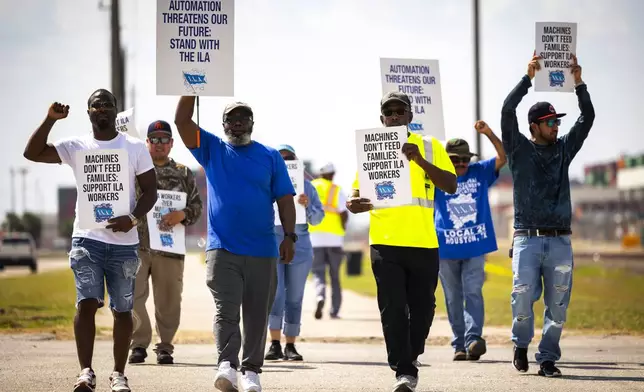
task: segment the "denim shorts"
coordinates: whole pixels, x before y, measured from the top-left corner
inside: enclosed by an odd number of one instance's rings
[[[87,299],[97,299],[101,308],[104,304],[105,282],[110,300],[110,308],[117,312],[127,312],[132,310],[133,305],[135,278],[141,264],[138,254],[138,245],[120,245],[110,244],[87,238],[74,237],[72,241],[70,253],[70,266],[74,273],[77,296],[77,306],[80,301]]]

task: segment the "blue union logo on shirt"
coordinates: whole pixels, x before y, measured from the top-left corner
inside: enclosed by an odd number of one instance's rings
[[[554,87],[556,86],[563,87],[563,85],[565,81],[565,75],[563,71],[561,70],[558,70],[554,71],[549,71],[549,79],[550,87]]]
[[[94,206],[94,214],[95,222],[99,223],[107,221],[114,217],[114,213],[112,204],[108,203],[99,204]]]
[[[391,181],[384,181],[375,184],[375,189],[377,200],[392,199],[396,193],[395,184]]]

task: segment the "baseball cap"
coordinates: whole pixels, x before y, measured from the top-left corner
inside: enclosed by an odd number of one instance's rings
[[[472,153],[469,148],[469,144],[464,139],[454,138],[449,140],[446,144],[446,151],[448,154],[448,156],[465,156],[469,157],[478,156],[478,154]]]
[[[319,173],[322,174],[328,174],[335,173],[335,171],[336,171],[334,166],[333,163],[328,163],[326,164],[320,168]]]
[[[296,155],[296,153],[293,147],[287,144],[282,144],[277,147],[278,152],[279,151],[288,151],[295,155]]]
[[[165,121],[159,120],[157,120],[149,124],[147,134],[149,135],[152,133],[165,133],[169,136],[171,137],[172,135],[172,130],[170,124]]]
[[[394,92],[389,92],[384,95],[381,100],[381,108],[385,106],[387,104],[393,102],[399,102],[404,104],[408,106],[411,106],[411,102],[409,97],[405,94],[400,92],[392,91]]]
[[[247,110],[253,117],[253,112],[251,107],[246,103],[237,101],[229,104],[225,106],[223,113],[222,120],[225,120],[226,116],[231,112],[236,109],[240,109],[241,108]]]
[[[534,104],[529,110],[528,115],[528,119],[529,123],[536,123],[542,120],[553,117],[559,118],[565,116],[567,113],[557,113],[552,105],[548,102],[541,101]]]

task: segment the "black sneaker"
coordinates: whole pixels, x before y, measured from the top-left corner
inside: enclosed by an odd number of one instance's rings
[[[294,344],[287,343],[284,350],[284,359],[287,360],[298,361],[302,361],[303,359],[302,355],[299,354],[296,349],[294,345]]]
[[[562,375],[561,371],[556,367],[554,362],[550,361],[546,361],[540,364],[540,369],[537,373],[541,376],[550,377],[561,377]]]
[[[467,359],[467,355],[465,351],[463,350],[456,350],[453,357],[453,361],[463,361]]]
[[[480,338],[469,345],[467,349],[467,355],[466,359],[469,360],[475,360],[473,361],[479,360],[482,355],[486,353],[486,343],[484,339]]]
[[[529,367],[527,355],[527,348],[519,348],[515,346],[514,349],[514,355],[513,364],[516,369],[521,372],[527,372]]]
[[[147,353],[145,349],[143,348],[134,348],[129,358],[128,362],[131,364],[142,363],[144,362],[146,357],[147,357]]]
[[[173,356],[169,353],[166,351],[162,350],[157,353],[157,363],[160,364],[173,364]]]
[[[322,317],[322,312],[324,307],[325,301],[323,300],[318,300],[317,303],[316,309],[314,315],[315,319],[321,319]]]
[[[284,355],[282,351],[281,345],[279,341],[274,341],[269,348],[265,356],[265,360],[276,360],[281,359],[285,356]]]

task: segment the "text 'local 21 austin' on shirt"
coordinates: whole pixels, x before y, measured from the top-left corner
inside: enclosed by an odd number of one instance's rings
[[[77,162],[77,152],[82,151],[105,150],[116,150],[121,149],[127,151],[128,160],[129,196],[130,213],[136,205],[135,184],[135,178],[139,175],[153,169],[153,163],[145,142],[120,132],[114,139],[105,141],[95,139],[92,134],[59,140],[54,145],[63,163],[68,165],[76,172],[77,166],[82,166],[84,162]],[[79,237],[88,238],[110,244],[123,245],[136,245],[139,241],[137,229],[134,228],[126,233],[120,232],[114,232],[110,229],[103,228],[84,230],[79,227],[79,217],[78,198],[77,196],[74,226],[72,237]],[[81,182],[79,178],[76,179],[77,184]]]
[[[499,175],[495,170],[496,158],[470,164],[466,175],[457,178],[457,192],[452,195],[446,193],[437,188],[435,192],[435,223],[439,241],[439,251],[441,259],[466,259],[483,255],[498,250],[497,246],[488,197],[488,188],[494,184]]]

